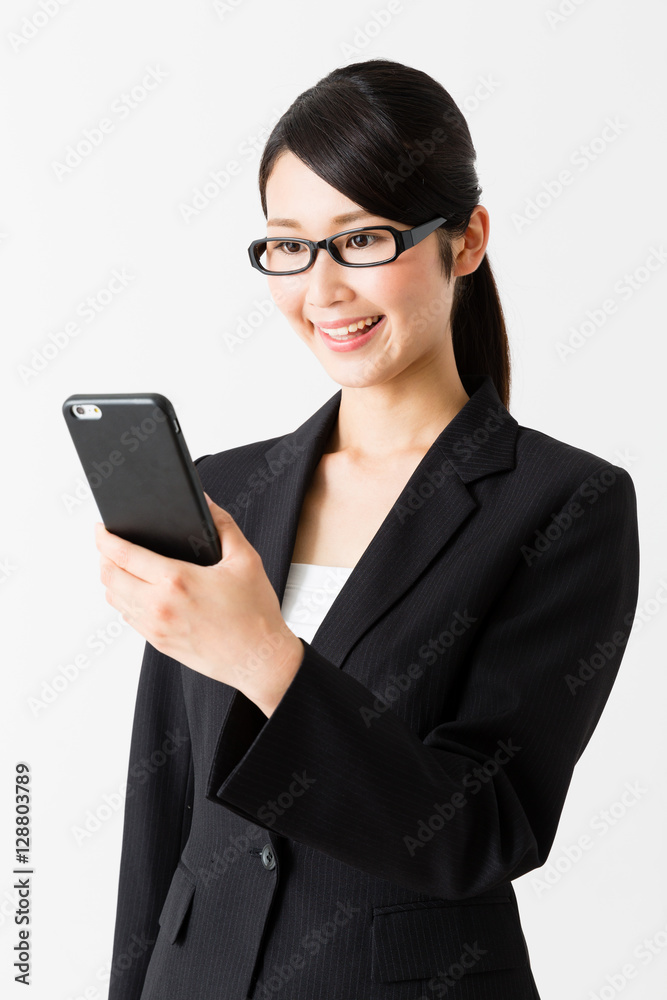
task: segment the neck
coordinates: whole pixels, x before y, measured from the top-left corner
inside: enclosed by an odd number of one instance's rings
[[[416,373],[381,384],[359,388],[343,386],[338,417],[326,451],[346,453],[350,461],[369,464],[380,462],[392,457],[425,454],[442,431],[469,399],[454,363],[437,372],[431,365]]]

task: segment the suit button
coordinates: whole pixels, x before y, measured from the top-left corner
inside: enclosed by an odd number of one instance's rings
[[[263,865],[270,870],[276,867],[276,863],[272,847],[269,843],[262,848],[261,857]]]

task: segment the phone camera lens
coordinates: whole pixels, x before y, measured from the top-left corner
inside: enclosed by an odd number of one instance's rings
[[[75,409],[76,412],[80,414],[84,414],[85,412],[84,407],[82,406],[77,406]]]

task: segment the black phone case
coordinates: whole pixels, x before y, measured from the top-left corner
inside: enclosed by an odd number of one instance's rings
[[[219,536],[212,519],[200,481],[171,402],[159,393],[70,395],[63,404],[62,411],[105,526],[111,532],[163,555],[203,565],[212,565],[222,558]],[[93,403],[103,412],[99,419],[78,419],[72,409],[75,405]]]

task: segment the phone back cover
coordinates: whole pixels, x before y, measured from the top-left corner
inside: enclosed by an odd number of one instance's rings
[[[176,430],[176,419],[171,402],[160,394],[138,395],[130,399],[127,394],[90,395],[69,396],[63,405],[63,413],[103,520],[108,530],[124,538],[164,555],[206,565],[221,559],[218,536],[201,490],[201,484],[181,432]],[[70,408],[78,402],[97,404],[103,412],[100,419],[78,419]]]

